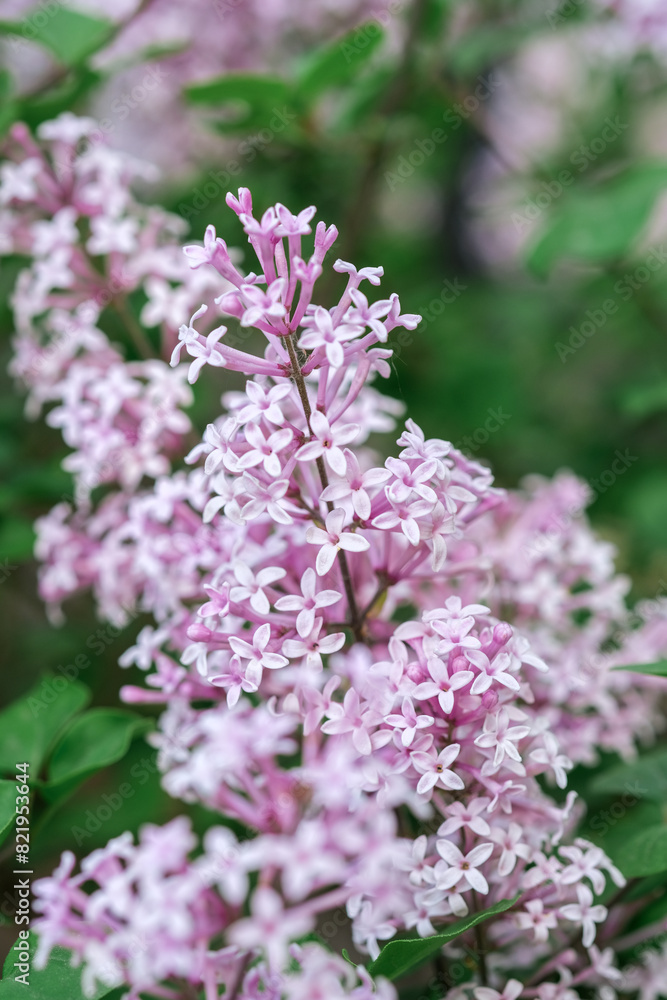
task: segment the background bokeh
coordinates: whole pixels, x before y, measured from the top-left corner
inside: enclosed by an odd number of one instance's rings
[[[445,438],[492,466],[499,485],[515,487],[525,476],[571,469],[591,486],[590,517],[601,534],[617,544],[619,567],[633,579],[632,599],[653,597],[667,579],[667,204],[667,33],[659,3],[611,10],[585,0],[446,0],[334,5],[307,19],[291,6],[250,1],[180,4],[156,1],[137,5],[75,4],[42,6],[5,0],[0,28],[5,62],[0,88],[0,124],[5,132],[16,118],[34,125],[66,109],[95,116],[108,142],[158,163],[162,174],[140,193],[185,218],[196,241],[211,222],[232,246],[241,244],[240,230],[223,203],[227,189],[251,186],[257,207],[281,201],[295,211],[310,203],[343,233],[336,254],[359,265],[384,264],[386,286],[399,292],[404,309],[425,316],[416,333],[397,340],[388,387],[429,435]],[[50,624],[37,594],[32,522],[72,490],[70,477],[59,467],[65,451],[58,431],[25,418],[20,386],[0,375],[0,644],[5,702],[18,697],[47,672],[89,650],[93,664],[82,677],[97,704],[117,703],[118,659],[144,622],[140,616],[122,632],[96,621],[90,598],[69,602],[64,625]],[[49,836],[38,840],[36,862],[48,871],[91,811],[135,769],[139,790],[98,832],[86,828],[85,851],[146,819],[162,821],[181,809],[159,790],[152,752],[139,740],[124,760],[81,786],[65,810],[38,816]],[[9,255],[0,259],[2,373],[11,355],[11,289],[22,261]],[[201,429],[216,410],[222,382],[208,371],[198,386],[194,423]]]

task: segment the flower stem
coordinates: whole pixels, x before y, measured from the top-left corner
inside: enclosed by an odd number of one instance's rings
[[[345,552],[339,548],[338,558],[350,614],[350,625],[357,641],[364,641],[363,632],[363,621],[360,615],[352,583],[350,571]],[[311,430],[310,419],[312,412],[305,382],[297,356],[294,333],[284,339],[286,339],[291,365],[291,371],[301,400],[309,431]],[[323,457],[319,457],[316,461],[318,471],[323,491],[329,484],[327,473]],[[333,510],[333,503],[327,503],[328,510]]]

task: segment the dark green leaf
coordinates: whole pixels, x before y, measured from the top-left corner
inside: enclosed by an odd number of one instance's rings
[[[336,122],[336,131],[344,134],[360,126],[378,107],[383,97],[388,91],[394,76],[394,71],[390,68],[383,65],[365,75],[356,85],[349,101],[340,114]]]
[[[359,26],[335,41],[321,47],[304,58],[297,75],[296,94],[308,104],[312,104],[326,90],[347,85],[354,80],[383,40],[384,32],[377,21],[370,21]]]
[[[655,202],[667,186],[667,165],[651,163],[636,166],[605,182],[587,189],[567,190],[555,198],[554,213],[547,230],[529,252],[526,264],[538,275],[544,277],[560,259],[567,258],[595,264],[608,263],[621,259],[626,255],[646,225]]]
[[[150,721],[134,713],[119,709],[95,708],[76,719],[67,729],[51,756],[48,772],[48,788],[45,793],[57,791],[75,780],[80,781],[91,774],[121,759],[127,752],[134,737],[151,725]]]
[[[655,676],[667,677],[667,660],[663,660],[650,664],[638,664],[618,666],[613,668],[615,670],[621,670]]]
[[[628,888],[624,895],[624,902],[633,902],[637,900],[643,899],[646,895],[653,894],[658,891],[665,888],[667,881],[667,873],[658,873],[639,880],[632,886]]]
[[[239,74],[228,75],[192,85],[186,88],[186,95],[192,102],[219,106],[231,102],[242,102],[247,105],[266,104],[284,101],[287,97],[289,87],[284,80],[276,77],[252,74]]]
[[[413,938],[389,941],[382,950],[377,959],[368,966],[369,971],[374,977],[384,976],[394,981],[439,951],[443,946],[471,928],[484,921],[511,908],[521,898],[519,893],[514,898],[502,900],[486,910],[475,914],[471,914],[455,923],[445,931],[427,938]]]
[[[223,111],[225,118],[215,120],[215,127],[222,132],[235,132],[266,128],[281,131],[286,127],[283,112],[287,111],[289,121],[292,114],[288,106],[290,101],[290,89],[285,81],[276,77],[247,74],[232,74],[186,88],[186,96],[193,102],[213,106]]]
[[[90,696],[88,688],[77,681],[69,681],[64,677],[45,676],[27,695],[13,703],[0,714],[0,772],[15,774],[15,764],[25,762],[30,763],[30,779],[36,777],[49,748],[67,722],[88,703]]]
[[[12,947],[4,964],[3,977],[0,983],[0,1000],[67,1000],[85,1000],[81,984],[81,967],[74,968],[70,965],[71,953],[59,947],[54,948],[44,969],[38,971],[34,967],[34,958],[37,945],[37,937],[31,933],[28,940],[30,957],[29,986],[15,978],[23,972],[14,966],[18,961],[17,951]],[[101,986],[86,1000],[100,1000],[120,995],[118,991],[107,986]]]
[[[629,797],[629,804],[634,804],[643,798],[661,801],[667,798],[667,749],[663,748],[649,752],[630,762],[616,765],[596,776],[587,786],[587,794],[606,795],[622,794]]]
[[[40,94],[18,101],[18,108],[17,117],[34,128],[42,122],[53,118],[74,106],[92,90],[102,79],[102,75],[86,66],[77,67],[76,72],[69,74],[60,86],[53,86]]]
[[[633,878],[651,875],[667,870],[667,826],[661,825],[643,830],[630,837],[616,853],[614,860],[626,878]]]

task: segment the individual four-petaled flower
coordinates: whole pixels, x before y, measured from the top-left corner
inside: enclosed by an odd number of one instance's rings
[[[325,529],[312,525],[307,529],[306,538],[309,543],[319,545],[320,549],[316,559],[316,565],[317,575],[324,576],[333,566],[337,553],[341,550],[353,552],[360,552],[369,549],[370,544],[366,538],[351,531],[346,531],[344,527],[346,518],[345,511],[341,508],[336,508],[327,515],[325,522]]]

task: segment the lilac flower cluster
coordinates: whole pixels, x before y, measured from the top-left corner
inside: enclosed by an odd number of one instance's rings
[[[155,618],[120,660],[146,670],[146,687],[124,687],[126,702],[166,704],[154,742],[166,791],[185,802],[202,804],[223,817],[198,844],[185,818],[116,839],[83,861],[78,875],[68,853],[56,874],[35,884],[42,964],[55,943],[72,950],[90,995],[100,983],[169,999],[189,984],[213,998],[395,997],[393,986],[347,963],[325,947],[331,914],[344,916],[359,954],[376,960],[383,943],[406,931],[424,937],[505,899],[510,907],[484,925],[484,949],[468,982],[448,998],[577,1000],[577,988],[605,987],[619,978],[610,950],[625,921],[623,904],[594,898],[624,878],[601,849],[575,835],[580,811],[574,791],[562,795],[573,762],[591,762],[601,746],[628,754],[659,725],[651,694],[659,679],[624,680],[609,669],[622,662],[654,661],[667,647],[667,614],[660,604],[626,635],[625,582],[614,577],[610,548],[595,539],[582,517],[581,485],[566,475],[516,496],[495,488],[488,470],[408,420],[398,436],[398,454],[381,461],[367,443],[371,432],[391,430],[402,409],[369,384],[389,372],[388,334],[397,327],[415,328],[420,317],[402,313],[397,295],[369,302],[367,286],[379,287],[383,268],[334,262],[342,293],[331,309],[316,303],[314,291],[338,232],[320,222],[308,251],[314,207],[294,215],[280,203],[256,217],[248,190],[227,197],[257,258],[257,271],[246,273],[211,225],[203,244],[184,248],[194,279],[173,270],[168,220],[113,194],[127,179],[119,159],[102,159],[97,173],[74,158],[74,120],[44,126],[42,147],[15,129],[25,155],[3,169],[0,191],[11,246],[36,256],[16,287],[17,353],[15,368],[72,448],[76,474],[112,462],[111,488],[97,505],[80,489],[76,505],[60,504],[38,525],[42,593],[54,607],[81,588],[93,588],[102,616],[121,623],[135,607]],[[98,326],[81,328],[77,318],[109,276],[122,273],[149,297],[142,320],[160,327],[162,352],[171,353],[178,390],[169,395],[165,361],[125,362]],[[185,459],[194,469],[171,471],[144,457],[177,452],[186,432],[186,394],[206,367],[244,373],[246,388],[223,395],[224,410]],[[49,278],[36,306],[43,217],[70,210],[79,224],[60,257],[63,277]],[[65,151],[71,166],[63,181],[52,164]],[[45,342],[58,344],[47,365],[35,364]],[[58,321],[71,331],[61,348]],[[104,276],[94,286],[89,262]],[[86,196],[108,183],[104,197]]]
[[[172,456],[183,453],[191,424],[184,410],[193,400],[183,371],[174,371],[159,355],[169,356],[181,322],[201,299],[218,289],[209,278],[188,268],[177,242],[183,223],[158,208],[144,208],[130,194],[129,183],[147,174],[147,166],[99,145],[77,152],[78,143],[95,129],[95,122],[66,114],[38,128],[39,144],[21,124],[12,129],[9,157],[0,168],[0,253],[30,258],[19,276],[13,298],[16,332],[11,372],[28,388],[28,413],[33,417],[48,406],[47,424],[60,429],[71,452],[64,465],[76,479],[73,503],[62,503],[54,513],[55,522],[72,514],[74,505],[88,509],[91,492],[98,486],[119,487],[122,495],[130,496],[142,480],[168,475]],[[112,318],[130,333],[143,360],[126,361],[123,351],[101,328]],[[131,316],[130,295],[142,295],[141,324],[154,331],[152,340]],[[45,593],[68,585],[61,571],[59,580],[45,581]]]

